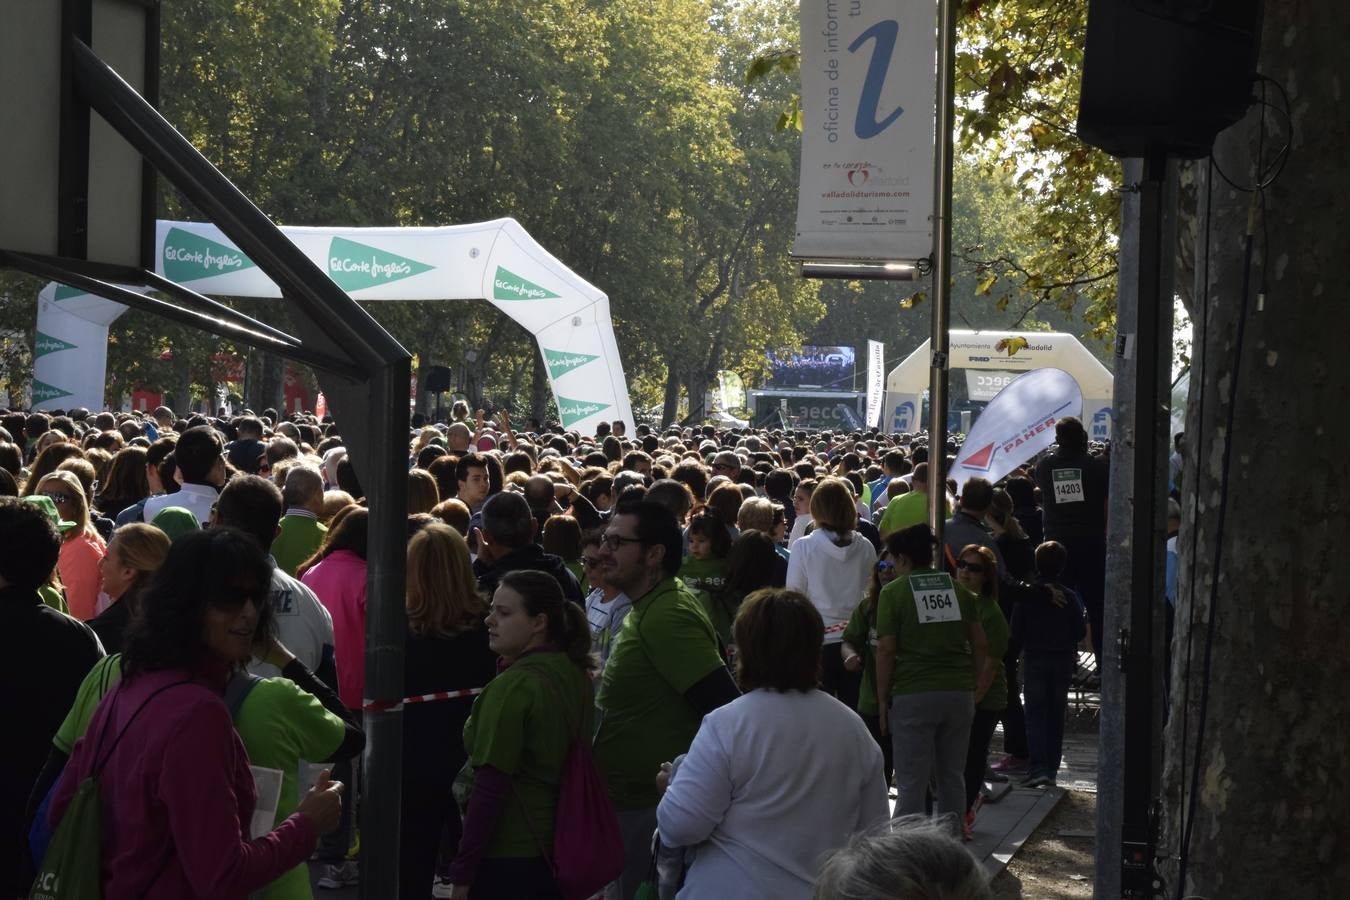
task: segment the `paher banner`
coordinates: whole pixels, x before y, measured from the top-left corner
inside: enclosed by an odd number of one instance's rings
[[[884,344],[870,339],[867,343],[868,358],[866,416],[866,427],[878,427],[883,403],[885,385]]]
[[[1043,368],[1020,375],[998,393],[981,414],[968,435],[949,473],[960,488],[971,477],[982,477],[995,484],[1017,467],[1054,443],[1056,423],[1067,416],[1082,416],[1083,398],[1078,383],[1069,373],[1057,368]]]
[[[916,260],[931,255],[936,91],[936,9],[931,0],[801,0],[801,99],[803,122],[799,203],[794,256],[813,259]]]

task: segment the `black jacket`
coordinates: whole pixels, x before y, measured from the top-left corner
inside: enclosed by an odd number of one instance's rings
[[[585,601],[576,578],[559,556],[545,553],[537,544],[532,543],[516,550],[488,565],[479,560],[474,562],[474,571],[478,578],[478,588],[490,596],[495,590],[503,576],[510,572],[520,570],[532,570],[545,572],[554,576],[561,587],[565,597],[581,605]]]

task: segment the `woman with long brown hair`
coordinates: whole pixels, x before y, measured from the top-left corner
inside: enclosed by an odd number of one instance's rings
[[[497,655],[490,648],[484,619],[489,606],[478,590],[464,537],[452,527],[438,523],[425,526],[408,544],[407,597],[408,634],[405,646],[405,697],[481,690],[495,675]],[[403,796],[400,856],[400,897],[426,897],[430,891],[443,827],[448,832],[450,852],[458,845],[463,824],[451,792],[452,781],[467,759],[462,733],[473,703],[473,695],[466,694],[432,702],[408,705],[403,712]]]
[[[105,478],[101,480],[97,500],[98,508],[106,515],[115,519],[120,512],[150,496],[151,490],[146,470],[148,457],[146,447],[129,446],[120,450],[113,458]]]
[[[997,558],[990,548],[976,544],[969,544],[962,549],[956,561],[958,583],[977,596],[978,618],[988,641],[984,667],[977,673],[975,692],[975,712],[971,728],[965,773],[966,811],[963,826],[964,837],[971,838],[976,814],[982,801],[980,792],[984,779],[990,742],[996,725],[1007,706],[1009,690],[1003,661],[1009,642],[1010,628],[999,603],[999,575]]]

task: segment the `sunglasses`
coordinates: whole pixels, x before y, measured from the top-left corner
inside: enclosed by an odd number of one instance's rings
[[[973,563],[962,560],[958,560],[956,566],[958,570],[965,570],[977,574],[983,574],[986,570],[986,566],[979,563]]]
[[[879,561],[876,565],[877,571],[881,573],[893,572],[895,567],[893,562],[887,561]]]
[[[68,502],[71,500],[71,496],[65,493],[53,492],[44,492],[42,495],[50,499],[57,504]]]

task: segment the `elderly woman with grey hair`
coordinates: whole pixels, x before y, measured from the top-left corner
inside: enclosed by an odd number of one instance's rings
[[[826,861],[815,883],[813,900],[992,900],[987,878],[980,865],[946,827],[923,816],[901,817],[859,834]]]

